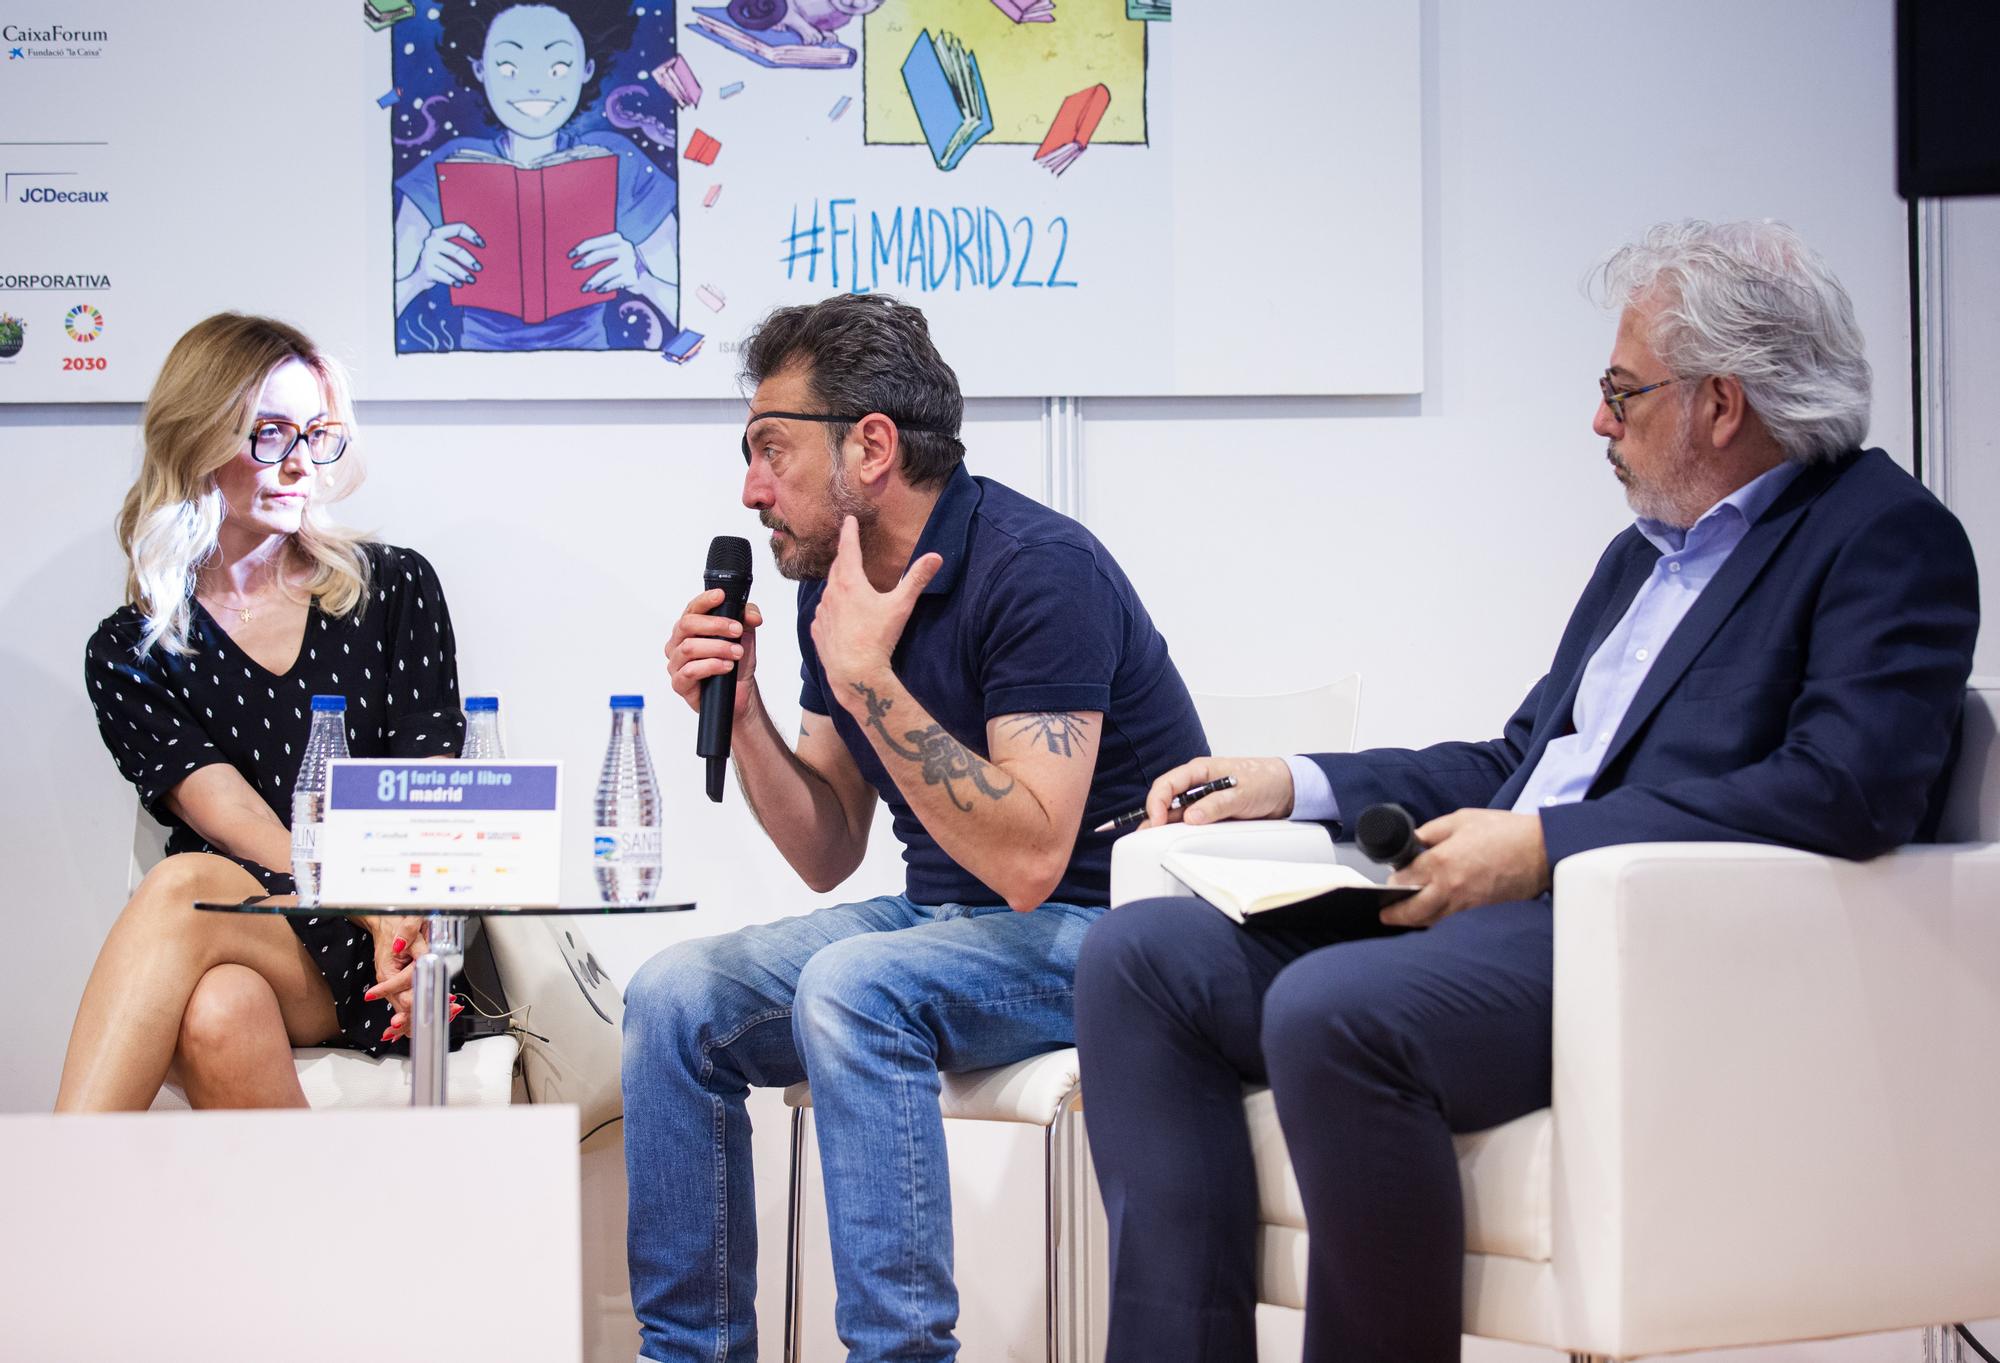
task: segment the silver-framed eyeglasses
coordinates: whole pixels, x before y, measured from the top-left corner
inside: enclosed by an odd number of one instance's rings
[[[1607,369],[1599,380],[1603,403],[1607,406],[1616,421],[1622,425],[1626,422],[1625,403],[1631,398],[1651,392],[1677,382],[1676,378],[1670,378],[1651,384],[1635,388],[1621,389],[1617,387],[1612,370]]]
[[[257,462],[267,465],[281,464],[303,442],[311,463],[318,465],[332,464],[342,458],[350,436],[346,426],[338,421],[314,422],[302,427],[293,422],[278,418],[260,417],[253,422],[248,437],[250,454]]]

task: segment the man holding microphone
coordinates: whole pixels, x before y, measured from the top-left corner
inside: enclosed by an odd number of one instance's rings
[[[781,572],[797,581],[803,717],[795,746],[782,739],[764,705],[755,669],[762,612],[747,605],[741,624],[715,616],[720,591],[693,599],[666,647],[672,686],[695,707],[704,678],[736,673],[732,753],[747,801],[778,849],[815,891],[832,891],[860,865],[878,798],[889,805],[909,872],[904,889],[670,948],[641,968],[626,995],[624,1072],[633,1294],[647,1360],[755,1360],[755,1221],[746,1089],[811,1080],[834,1255],[839,1332],[855,1359],[946,1360],[956,1355],[950,1197],[938,1095],[940,1071],[992,1067],[1070,1044],[1073,966],[1084,932],[1108,904],[1109,840],[1078,832],[1137,804],[1162,772],[1207,748],[1187,691],[1136,593],[1108,552],[1082,526],[962,467],[962,397],[918,310],[882,296],[839,296],[774,312],[745,343],[745,377],[756,384],[744,440],[746,505],[760,514]]]
[[[1305,1358],[1316,1363],[1457,1363],[1465,1234],[1452,1133],[1491,1128],[1550,1102],[1552,866],[1589,847],[1645,841],[1754,840],[1861,859],[1934,834],[1979,619],[1974,559],[1957,519],[1879,450],[1863,451],[1872,382],[1848,295],[1797,234],[1775,223],[1659,226],[1606,263],[1606,294],[1623,312],[1593,423],[1637,520],[1609,546],[1570,619],[1549,669],[1496,740],[1312,757],[1196,759],[1153,784],[1147,821],[1288,818],[1330,822],[1340,834],[1371,805],[1395,801],[1414,811],[1424,851],[1390,882],[1422,888],[1371,922],[1246,931],[1196,899],[1159,899],[1126,906],[1091,930],[1078,967],[1077,1024],[1092,1141],[1113,1243],[1110,1363],[1254,1358],[1256,1190],[1240,1095],[1244,1082],[1270,1083],[1310,1225]],[[1237,784],[1173,813],[1174,794],[1230,776]]]

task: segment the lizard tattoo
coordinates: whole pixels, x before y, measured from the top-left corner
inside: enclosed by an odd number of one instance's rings
[[[1016,783],[967,749],[939,725],[906,731],[899,742],[883,721],[893,707],[894,698],[882,699],[874,689],[858,682],[851,684],[867,703],[867,723],[879,733],[887,747],[905,760],[921,764],[923,777],[927,785],[942,785],[955,806],[963,812],[970,812],[974,805],[960,796],[956,782],[968,781],[990,800],[999,800],[1012,791]],[[994,784],[994,776],[999,775],[1005,785]]]

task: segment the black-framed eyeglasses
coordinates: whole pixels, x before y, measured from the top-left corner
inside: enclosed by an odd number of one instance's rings
[[[810,421],[825,424],[856,424],[875,413],[850,414],[806,413],[778,411],[768,411],[755,414],[747,425],[741,441],[741,450],[747,467],[753,461],[748,439],[748,427],[761,421],[774,419]],[[902,431],[931,433],[956,437],[956,432],[943,431],[938,428],[903,421],[890,414],[884,413]]]
[[[261,464],[275,465],[283,462],[303,442],[310,460],[315,466],[332,464],[341,458],[349,440],[347,428],[341,422],[313,422],[304,427],[285,419],[260,417],[252,425],[248,438],[251,457]]]
[[[1652,384],[1630,389],[1620,389],[1616,387],[1611,370],[1606,370],[1599,380],[1602,399],[1616,420],[1622,425],[1626,422],[1625,403],[1631,398],[1651,392],[1677,382],[1677,378],[1669,378]]]

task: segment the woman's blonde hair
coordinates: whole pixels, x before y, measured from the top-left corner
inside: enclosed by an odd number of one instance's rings
[[[174,344],[148,399],[143,422],[144,449],[139,476],[127,494],[116,523],[118,540],[129,561],[125,599],[146,617],[139,652],[159,646],[171,653],[187,654],[197,572],[215,555],[226,508],[215,476],[245,449],[262,384],[280,364],[296,358],[317,376],[329,416],[353,427],[351,399],[344,371],[295,328],[268,318],[224,312],[198,323]],[[370,561],[360,548],[366,537],[326,520],[317,495],[309,501],[303,523],[287,544],[299,562],[315,567],[308,588],[330,615],[344,616],[366,602]],[[342,471],[335,499],[359,485],[362,471],[351,448],[335,467]]]

